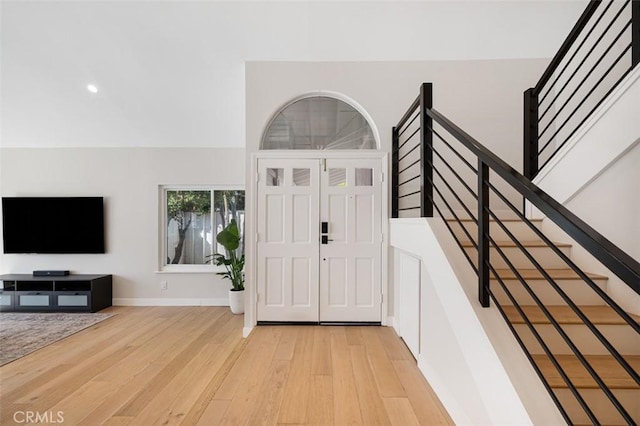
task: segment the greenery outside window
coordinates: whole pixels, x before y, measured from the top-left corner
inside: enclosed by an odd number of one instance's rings
[[[178,187],[169,186],[162,187],[161,258],[161,270],[168,272],[206,272],[217,271],[220,267],[212,265],[210,261],[210,256],[215,253],[224,253],[224,248],[216,242],[216,234],[224,229],[231,220],[235,219],[239,228],[241,239],[238,255],[244,254],[244,236],[245,194],[244,190],[228,188],[196,187]]]

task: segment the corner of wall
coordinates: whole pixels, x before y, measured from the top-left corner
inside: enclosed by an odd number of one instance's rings
[[[254,328],[253,326],[249,327],[245,326],[244,328],[243,326],[243,338],[248,338],[250,334],[251,334]]]

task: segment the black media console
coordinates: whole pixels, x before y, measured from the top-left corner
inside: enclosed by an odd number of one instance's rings
[[[25,312],[96,312],[112,305],[112,275],[72,275],[55,277],[37,276],[25,274],[11,274],[9,275],[0,275],[3,287],[0,291],[0,311]]]

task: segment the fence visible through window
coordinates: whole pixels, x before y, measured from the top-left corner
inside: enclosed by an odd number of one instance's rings
[[[237,222],[241,237],[241,243],[238,252],[244,253],[244,190],[199,190],[182,189],[178,190],[166,190],[165,195],[166,208],[165,213],[166,223],[164,265],[204,265],[208,263],[211,255],[215,253],[224,253],[224,248],[216,242],[216,235],[221,231],[233,220]]]

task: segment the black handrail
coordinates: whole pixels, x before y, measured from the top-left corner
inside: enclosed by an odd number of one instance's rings
[[[523,175],[532,180],[543,167],[547,165],[628,75],[640,62],[640,0],[626,0],[620,3],[610,0],[602,7],[602,0],[591,0],[535,86],[524,93],[524,154]],[[630,32],[631,44],[621,46],[619,41],[627,38],[620,38]],[[601,44],[605,40],[613,39],[601,54]],[[567,87],[571,87],[572,92],[566,98],[561,96]],[[562,130],[569,136],[561,136],[563,140],[555,140]],[[587,72],[580,69],[586,64],[593,64]],[[585,83],[592,78],[597,81],[592,87]],[[575,77],[582,79],[576,87]],[[563,82],[560,89],[556,87],[558,82]],[[549,146],[554,149],[543,153]],[[609,75],[613,76],[610,82],[606,79]],[[566,118],[561,118],[561,114],[567,114]],[[613,36],[609,30],[618,35]],[[613,14],[612,18],[604,17]],[[601,83],[607,87],[601,88]]]
[[[551,90],[560,78],[571,64],[573,60],[578,54],[598,25],[602,20],[609,9],[613,4],[615,0],[610,0],[598,17],[595,20],[591,28],[585,35],[583,39],[575,49],[571,56],[567,59],[563,68],[555,72],[556,76],[553,82],[548,85],[547,92],[543,95],[537,92],[535,87],[532,89],[534,94],[539,95],[540,99],[539,102],[543,103],[547,97],[553,92]],[[547,85],[547,82],[541,84],[540,88]]]
[[[632,46],[633,44],[632,53],[632,66],[634,67],[640,63],[640,1],[634,0],[631,5],[632,9]]]
[[[427,111],[428,115],[485,163],[497,174],[509,184],[584,248],[636,292],[640,295],[640,264],[634,259],[534,184],[486,148],[479,142],[461,129],[437,111],[432,109]]]
[[[559,49],[534,88],[535,95],[539,94],[541,90],[553,75],[562,61],[569,51],[595,12],[602,0],[591,0],[586,8]]]
[[[419,108],[418,115],[425,115],[440,125],[493,170],[525,198],[529,201],[637,293],[640,294],[640,264],[634,259],[530,181],[437,111],[425,104],[421,109],[422,93],[414,101],[394,129],[393,169],[392,178],[395,183],[393,187],[393,217],[398,217],[398,198],[397,187],[407,182],[399,182],[399,170],[397,166],[400,160],[420,147],[421,153],[420,159],[424,158],[424,152],[432,152],[433,150],[424,148],[424,136],[401,157],[397,134]],[[432,168],[425,167],[426,162],[432,163],[432,157],[421,160],[420,175],[411,176],[410,180],[415,180],[418,176],[422,176],[420,192],[415,191],[410,194],[420,195],[419,205],[410,209],[424,209],[424,203],[433,204],[429,201],[434,197],[425,194],[425,188],[433,188],[432,178],[424,175]],[[433,125],[427,124],[425,132],[422,123],[425,119],[421,117],[421,127],[415,131],[423,130],[422,133],[433,133],[451,149],[450,144],[436,132],[433,131]],[[421,92],[431,91],[431,85],[426,82],[421,88]],[[421,211],[421,216],[432,216],[432,209],[429,215]],[[475,171],[474,167],[465,160],[466,165]],[[429,94],[424,99],[430,99]]]
[[[607,31],[612,27],[616,20],[624,10],[624,5],[618,12],[612,21],[608,25],[605,30],[595,42],[576,67],[562,87],[555,93],[555,97],[550,101],[548,107],[539,115],[539,120],[542,120],[546,114],[551,108],[562,93],[568,86],[570,82],[578,73],[589,57],[603,39]],[[573,88],[573,92],[558,111],[556,111],[554,117],[552,117],[546,127],[540,132],[539,137],[541,137],[554,120],[566,106],[570,100],[584,84],[597,67],[604,59],[606,55],[615,45],[622,36],[626,30],[631,24],[630,20],[622,29],[607,48],[605,54],[600,57],[583,78],[577,87]]]
[[[421,216],[429,217],[433,215],[433,204],[427,201],[432,197],[434,188],[433,181],[433,168],[426,165],[433,162],[433,134],[424,130],[421,134],[420,148],[421,146],[420,159],[420,167],[423,178],[421,182]],[[432,126],[432,120],[427,113],[432,106],[432,83],[424,83],[421,85],[419,98],[420,110],[420,129],[426,129]]]
[[[431,118],[426,115],[426,107],[431,107],[432,97],[432,83],[423,83],[420,90],[420,94],[414,101],[398,123],[393,129],[392,140],[392,217],[398,217],[400,211],[420,210],[419,216],[431,216],[433,212],[433,204],[429,202],[433,195],[432,169],[426,165],[432,161],[432,134],[421,130],[431,127]],[[417,180],[419,179],[419,190],[400,194],[400,187]],[[407,201],[408,207],[400,207],[400,199],[407,198],[414,195],[420,197],[416,202]],[[399,164],[413,153],[418,159],[401,168]],[[409,178],[399,176],[404,172],[414,168],[419,165],[419,170]],[[414,124],[419,117],[419,121],[412,133],[401,142],[402,137]],[[418,140],[413,139],[415,135],[419,136]]]
[[[558,144],[553,154],[548,158],[545,161],[540,168],[544,167],[571,138],[582,126],[586,121],[598,108],[602,102],[602,101],[593,107],[571,132],[560,144]],[[604,76],[601,77],[598,82],[581,101],[578,108],[582,106],[588,98],[595,90],[600,83],[608,74],[611,70],[618,62],[622,55],[626,53],[631,46],[628,46],[625,50],[616,60],[614,64],[607,69]],[[630,68],[619,78],[615,84],[611,86],[602,99],[603,100],[607,98],[626,77],[631,72],[632,68]],[[571,115],[571,117],[576,113],[577,107]],[[560,126],[563,127],[569,119],[568,119]],[[544,147],[538,152],[541,153]]]
[[[398,129],[402,128],[404,124],[408,121],[412,114],[417,111],[420,106],[420,96],[418,96],[411,105],[404,115],[400,120],[396,126],[397,130]]]
[[[488,184],[492,190],[504,204],[510,208],[514,214],[550,248],[554,251],[554,252],[569,268],[575,272],[577,276],[591,287],[593,291],[609,305],[622,318],[638,333],[640,333],[640,325],[625,311],[611,299],[604,290],[603,290],[565,254],[539,229],[528,219],[502,194],[492,185]],[[548,281],[557,290],[559,290],[552,279],[549,277]],[[560,291],[562,298],[566,301],[568,297],[564,292]],[[501,228],[505,225],[497,223]],[[512,233],[510,238],[513,240]]]
[[[559,286],[555,281],[532,255],[515,237],[504,225],[499,219],[496,223],[503,229],[520,250],[542,275],[545,279],[563,299],[567,304],[607,350],[619,363],[636,383],[640,384],[640,377],[614,346],[606,339],[602,333]],[[532,291],[527,283],[523,283],[524,286],[535,301],[538,306],[542,309],[546,316],[554,325],[563,338],[572,348],[576,348],[567,335],[555,321],[546,308]],[[506,257],[496,242],[490,236],[489,238],[493,246],[497,250],[514,274],[520,277],[519,273],[513,265]],[[630,324],[638,325],[627,315],[624,316],[632,320]],[[497,219],[496,215],[490,211],[491,216]],[[636,332],[639,329],[635,327]],[[574,352],[579,353],[576,349]]]

